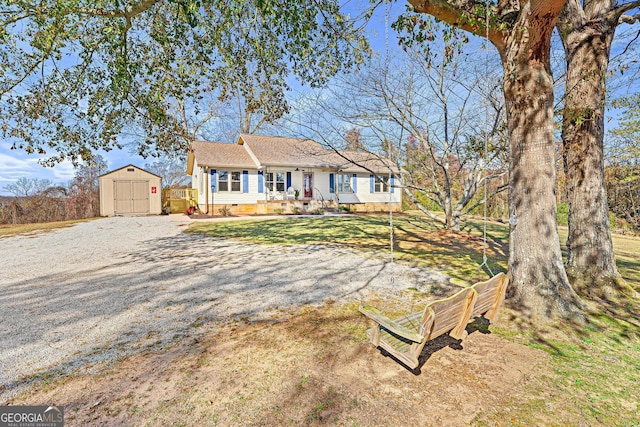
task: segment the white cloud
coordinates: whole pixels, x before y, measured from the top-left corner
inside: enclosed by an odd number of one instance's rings
[[[0,152],[0,182],[5,181],[14,181],[21,177],[31,177],[34,173],[35,166],[41,167],[37,163],[37,158],[31,158],[23,159],[17,156],[8,155]]]
[[[45,167],[37,162],[44,157],[32,155],[20,150],[11,150],[6,142],[0,141],[0,195],[8,195],[9,193],[4,190],[4,186],[14,182],[23,177],[28,178],[49,179],[56,184],[67,184],[73,177],[75,173],[73,164],[67,160],[52,167]],[[107,161],[109,171],[129,164],[133,164],[142,167],[154,159],[145,159],[124,149],[122,150],[112,150],[108,152],[100,150],[97,153],[102,155]]]
[[[75,171],[72,162],[63,162],[50,169],[53,173],[57,180],[65,182],[70,180],[74,177]]]
[[[73,174],[73,168],[71,164],[66,162],[53,167],[44,167],[37,162],[41,157],[32,156],[20,151],[9,150],[0,143],[0,195],[8,195],[9,193],[4,190],[4,186],[14,182],[23,177],[26,178],[49,179],[57,184],[64,184],[69,181]]]

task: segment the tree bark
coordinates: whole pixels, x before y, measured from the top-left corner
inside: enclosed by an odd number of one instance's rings
[[[609,222],[609,211],[604,170],[604,107],[606,92],[606,74],[608,69],[610,49],[616,26],[615,22],[607,22],[607,13],[613,5],[610,1],[595,2],[602,7],[589,13],[597,16],[587,16],[575,0],[570,0],[560,16],[558,24],[567,60],[567,71],[562,133],[568,204],[567,273],[575,289],[582,294],[599,297],[607,297],[626,287],[616,267]]]
[[[462,1],[428,1],[417,5],[411,0],[417,11],[427,13],[480,35],[489,34],[489,38],[499,51],[504,69],[504,86],[510,142],[509,182],[510,186],[509,203],[510,215],[517,221],[512,221],[509,242],[510,298],[522,313],[530,317],[562,317],[582,320],[582,302],[570,285],[564,268],[557,229],[556,212],[553,119],[553,80],[550,68],[550,37],[559,13],[564,5],[564,0],[546,1],[519,1],[517,18],[509,30],[499,33],[459,23],[477,3]]]
[[[510,247],[509,268],[511,272],[510,294],[514,302],[520,306],[522,311],[535,315],[573,317],[581,304],[579,299],[571,287],[564,269],[557,230],[556,211],[556,195],[555,146],[553,132],[553,79],[550,68],[550,31],[543,15],[538,21],[528,17],[526,11],[521,10],[518,24],[524,31],[515,31],[508,37],[503,57],[503,65],[505,73],[504,88],[507,110],[510,139],[509,210],[512,218],[509,243]],[[549,32],[538,40],[537,45],[530,45],[534,32]]]

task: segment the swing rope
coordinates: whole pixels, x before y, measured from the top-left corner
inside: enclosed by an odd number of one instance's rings
[[[487,199],[488,164],[489,140],[491,132],[491,126],[489,118],[489,110],[488,101],[486,98],[484,103],[485,111],[485,127],[483,161],[483,244],[482,262],[477,268],[473,275],[477,274],[484,267],[492,278],[494,275],[488,263],[488,250],[487,227],[488,220]],[[389,258],[391,291],[394,296],[401,299],[410,312],[411,308],[407,302],[401,298],[399,290],[397,286],[395,273],[395,255],[394,250],[395,242],[395,238],[393,216],[393,202],[391,190],[391,171],[389,177],[389,196],[388,200],[389,214]],[[389,19],[391,4],[385,9],[385,73],[384,78],[386,80],[389,69]],[[485,0],[485,69],[489,70],[489,55],[488,51],[489,39],[489,26],[490,22],[489,9],[490,5],[489,0]],[[488,96],[490,91],[490,83],[487,79],[486,86],[486,92],[485,96]],[[384,312],[389,300],[385,299],[382,310]]]
[[[392,181],[393,171],[390,166],[395,163],[391,162],[389,163],[390,170],[387,179],[387,186],[389,193],[388,201],[389,215],[389,255],[390,281],[392,294],[403,303],[405,310],[409,313],[413,312],[413,307],[400,295],[400,291],[397,285],[396,280],[395,251],[394,253],[395,237],[393,217],[393,212]],[[385,11],[385,69],[384,78],[386,83],[387,76],[389,71],[389,51],[389,20],[392,3],[390,2]],[[420,334],[424,334],[424,327],[417,318],[408,319],[409,323],[418,330]],[[388,303],[389,299],[386,297],[381,311],[384,313]],[[401,135],[400,141],[403,139]]]
[[[485,97],[484,108],[485,106],[485,133],[484,142],[483,165],[483,246],[483,260],[474,273],[474,275],[484,267],[489,273],[491,277],[494,275],[488,264],[487,249],[488,249],[487,236],[487,186],[488,176],[487,172],[488,164],[488,159],[489,141],[491,130],[491,126],[489,118],[489,109],[488,102]],[[489,0],[485,0],[485,69],[489,71],[489,55],[488,51],[489,43],[489,24],[490,26],[489,9],[490,5]],[[486,92],[485,96],[488,96],[490,91],[489,87],[490,83],[488,79],[486,81]]]
[[[391,192],[389,187],[389,196],[388,200],[389,214],[389,243],[390,251],[389,255],[390,277],[391,290],[394,295],[399,298],[400,297],[400,293],[396,283],[395,272],[394,241],[393,213]],[[385,83],[389,69],[389,19],[391,4],[390,2],[385,11],[384,21],[385,35],[385,71],[384,75]],[[382,308],[383,312],[387,305],[389,299],[385,299],[385,302]],[[389,186],[391,183],[389,178]]]

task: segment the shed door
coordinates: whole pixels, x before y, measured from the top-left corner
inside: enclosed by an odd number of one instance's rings
[[[114,181],[114,212],[117,214],[128,214],[149,213],[149,185],[148,181],[136,181],[123,180],[119,181]]]

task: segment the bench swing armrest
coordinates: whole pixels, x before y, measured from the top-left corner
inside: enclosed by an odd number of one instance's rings
[[[422,335],[401,325],[385,316],[381,311],[371,306],[360,306],[359,311],[366,316],[371,319],[379,325],[399,336],[417,343],[421,343],[426,339]]]

